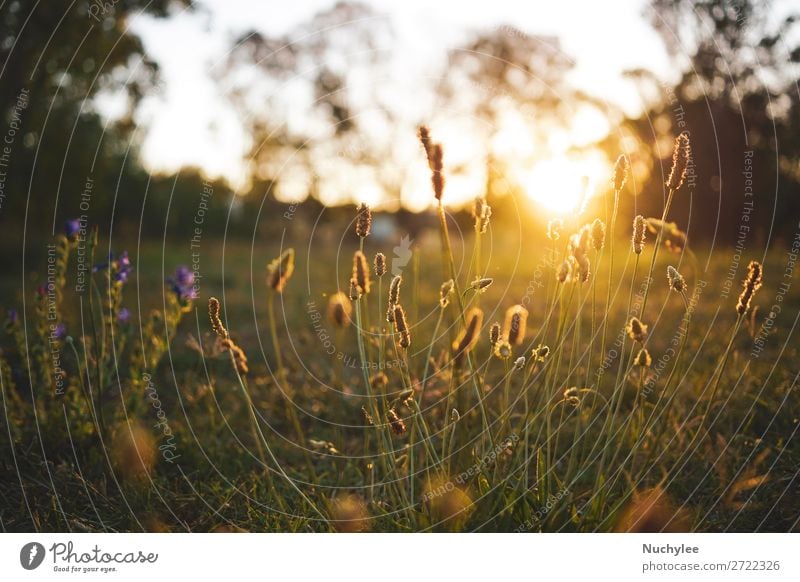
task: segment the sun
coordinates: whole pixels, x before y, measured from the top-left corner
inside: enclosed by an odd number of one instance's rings
[[[591,156],[576,157],[561,156],[538,161],[523,177],[522,186],[530,199],[556,214],[564,215],[568,213],[580,211],[583,206],[594,194],[596,186],[608,171],[607,165],[602,158]]]

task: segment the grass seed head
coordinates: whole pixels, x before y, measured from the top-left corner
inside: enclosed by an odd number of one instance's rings
[[[386,273],[387,269],[386,258],[384,254],[380,252],[377,252],[374,258],[374,267],[376,276],[380,278]]]
[[[646,221],[642,215],[637,215],[634,219],[633,225],[632,246],[634,253],[641,254],[644,246],[646,225]]]
[[[431,179],[435,197],[437,200],[441,202],[443,194],[443,190],[445,185],[445,180],[443,172],[443,147],[438,143],[431,146],[430,153],[429,164],[431,165],[432,171]]]
[[[474,347],[477,342],[483,321],[483,311],[478,308],[473,308],[467,315],[467,324],[453,344],[454,357],[457,363],[462,362],[465,355],[469,353]]]
[[[450,298],[454,290],[455,285],[453,280],[451,279],[441,285],[440,290],[440,307],[445,308],[450,304]]]
[[[293,248],[290,248],[285,251],[277,258],[270,263],[267,268],[267,283],[269,287],[278,293],[282,293],[288,281],[292,276],[294,269],[295,252]]]
[[[556,273],[556,276],[559,283],[564,283],[571,277],[572,266],[569,260],[565,259],[559,266]]]
[[[563,221],[560,219],[553,219],[548,222],[547,236],[549,240],[554,241],[559,240],[560,236],[561,229],[563,228]]]
[[[750,307],[752,299],[756,291],[762,286],[763,271],[763,267],[758,261],[751,261],[748,266],[748,272],[746,277],[743,282],[743,289],[739,297],[736,310],[739,315],[744,315]]]
[[[591,228],[591,233],[592,245],[596,251],[600,251],[604,247],[606,232],[606,227],[604,222],[598,218],[593,221]]]
[[[407,429],[403,419],[398,416],[395,410],[393,408],[388,411],[387,415],[392,432],[397,436],[402,436],[406,434]]]
[[[408,349],[410,346],[411,338],[405,312],[401,304],[396,304],[393,309],[393,324],[394,322],[396,332],[400,335],[399,345],[404,349]]]
[[[393,306],[399,303],[399,294],[400,288],[402,281],[402,275],[395,275],[392,279],[390,283],[389,293],[388,297],[389,305]]]
[[[357,236],[363,239],[369,235],[371,230],[372,218],[371,211],[368,205],[362,202],[358,208],[355,227]]]
[[[368,294],[370,291],[370,274],[366,257],[360,250],[354,253],[353,262],[352,279],[355,280],[362,294]]]
[[[489,337],[491,347],[494,347],[496,343],[500,340],[501,334],[501,328],[499,323],[493,323],[490,328]]]
[[[373,426],[374,426],[374,419],[370,413],[368,411],[365,406],[362,406],[361,410],[365,420],[368,425]]]
[[[470,285],[470,289],[482,294],[493,282],[493,278],[486,278],[476,277]]]
[[[330,297],[327,311],[328,319],[332,325],[341,328],[348,326],[351,322],[352,310],[352,303],[345,293],[339,291]]]
[[[642,348],[638,353],[635,360],[635,365],[643,367],[650,367],[652,363],[652,359],[650,353],[646,348]]]
[[[613,187],[616,192],[620,192],[626,183],[629,171],[629,163],[627,159],[624,155],[620,155],[615,163],[613,175]]]
[[[505,321],[503,331],[503,335],[512,346],[520,345],[523,341],[526,334],[526,330],[528,313],[527,309],[520,305],[516,305],[509,308],[506,313]]]
[[[541,344],[532,350],[532,356],[535,360],[540,362],[544,362],[550,354],[550,350],[549,346]]]
[[[627,327],[627,331],[630,338],[638,342],[643,344],[647,334],[648,326],[640,321],[636,316],[630,318]]]
[[[220,304],[217,298],[211,297],[208,302],[209,317],[212,329],[217,336],[221,339],[228,339],[228,332],[221,320],[220,315]]]
[[[353,301],[358,300],[361,296],[361,290],[357,282],[354,278],[350,278],[350,283],[349,298]]]
[[[509,359],[512,354],[512,346],[508,341],[504,339],[500,339],[495,345],[493,351],[495,356],[500,359],[505,360]]]
[[[667,266],[667,276],[670,288],[675,291],[680,293],[685,291],[687,289],[687,285],[685,280],[681,274],[672,266]]]
[[[678,190],[684,183],[691,159],[691,146],[688,133],[684,131],[676,137],[674,146],[671,171],[665,185],[670,189],[674,191]]]
[[[519,370],[524,368],[526,362],[526,358],[523,356],[519,356],[515,361],[513,365],[513,369],[515,370]]]
[[[474,227],[477,232],[481,234],[485,234],[488,228],[492,212],[491,208],[483,196],[476,197],[473,209]]]

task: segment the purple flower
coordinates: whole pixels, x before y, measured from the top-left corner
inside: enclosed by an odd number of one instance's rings
[[[197,293],[194,287],[195,276],[192,270],[188,267],[184,265],[180,265],[176,269],[174,276],[167,281],[171,284],[172,290],[180,300],[197,299]]]
[[[67,329],[65,323],[58,323],[53,330],[53,336],[58,340],[62,340],[66,337],[67,333]]]
[[[119,311],[117,315],[117,319],[118,323],[124,325],[128,323],[131,315],[129,310],[123,307]]]
[[[79,232],[81,227],[79,219],[72,219],[67,221],[66,221],[64,229],[66,237],[70,239],[74,239]]]
[[[123,284],[127,282],[132,269],[131,263],[127,251],[123,251],[118,260],[114,262],[116,272],[114,274],[114,280]]]

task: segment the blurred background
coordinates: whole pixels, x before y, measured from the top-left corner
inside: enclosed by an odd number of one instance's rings
[[[4,263],[19,266],[19,255],[33,245],[40,262],[42,242],[81,215],[115,243],[187,241],[202,210],[204,240],[263,240],[286,226],[283,213],[292,212],[290,236],[303,240],[316,222],[318,236],[352,218],[352,204],[363,201],[393,213],[380,228],[396,245],[402,234],[414,235],[432,219],[429,177],[414,130],[425,122],[445,147],[446,203],[457,222],[477,195],[486,195],[494,208],[493,231],[508,223],[536,238],[549,218],[574,215],[591,204],[606,202],[612,165],[620,152],[630,158],[633,177],[621,200],[622,216],[660,216],[674,135],[689,130],[695,152],[689,183],[670,214],[694,245],[737,245],[743,203],[754,200],[746,246],[764,248],[774,239],[791,238],[798,215],[800,30],[793,1],[625,0],[612,4],[566,0],[538,8],[504,0],[488,2],[283,2],[247,0],[91,0],[7,0],[0,5],[0,101],[2,128],[0,217]],[[191,250],[183,243],[177,262],[190,262]]]

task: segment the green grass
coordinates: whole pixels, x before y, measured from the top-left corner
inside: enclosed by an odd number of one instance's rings
[[[180,245],[129,247],[137,272],[116,299],[133,312],[130,326],[108,325],[106,337],[90,330],[86,299],[82,334],[78,301],[70,291],[73,268],[69,265],[59,317],[66,322],[73,342],[60,344],[68,387],[65,398],[53,398],[46,359],[36,362],[36,316],[29,286],[27,330],[9,325],[3,340],[3,409],[0,452],[5,477],[0,485],[0,525],[7,531],[220,531],[321,531],[368,528],[374,531],[611,531],[643,505],[641,492],[654,487],[665,492],[649,516],[659,528],[707,531],[796,531],[800,506],[794,493],[800,452],[794,435],[800,413],[795,382],[797,356],[791,333],[798,310],[796,294],[788,294],[759,358],[751,358],[754,338],[782,283],[785,255],[777,251],[766,257],[764,286],[756,296],[755,330],[750,329],[750,313],[733,341],[726,367],[718,369],[737,316],[734,309],[747,262],[743,259],[728,297],[721,296],[732,253],[717,250],[706,268],[706,251],[694,249],[699,261],[660,251],[644,315],[654,373],[668,350],[680,348],[679,326],[686,308],[678,293],[667,291],[666,265],[676,265],[689,283],[687,298],[701,288],[681,356],[671,358],[649,388],[636,367],[628,374],[609,350],[631,357],[631,339],[619,350],[630,296],[635,304],[654,246],[650,235],[633,283],[634,260],[620,220],[605,336],[603,330],[609,259],[591,252],[592,274],[588,283],[557,285],[554,271],[564,254],[565,235],[554,245],[559,260],[551,260],[545,239],[519,240],[501,230],[482,236],[481,274],[495,279],[483,295],[465,291],[475,273],[472,238],[464,246],[453,240],[454,265],[465,311],[478,303],[485,313],[479,341],[461,368],[452,366],[450,345],[463,326],[455,296],[440,318],[439,287],[444,279],[437,237],[419,237],[414,259],[404,268],[401,298],[411,324],[412,348],[398,351],[390,333],[380,337],[390,275],[363,300],[358,316],[372,327],[359,350],[356,325],[337,331],[326,318],[327,298],[339,288],[347,292],[355,236],[347,232],[344,247],[314,244],[310,264],[303,243],[296,240],[297,268],[284,294],[276,296],[277,331],[287,379],[279,382],[267,314],[266,264],[280,251],[274,240],[257,245],[204,241],[200,297],[180,314],[161,275],[191,261]],[[526,339],[506,363],[491,355],[487,328],[518,302],[529,310]],[[242,381],[210,332],[206,303],[211,295],[221,298],[225,325],[248,355],[250,369]],[[384,369],[389,383],[371,401],[360,362],[403,362]],[[154,365],[134,365],[140,327],[154,308],[165,316],[143,335]],[[362,405],[379,421],[393,408],[406,424],[405,435],[364,423]],[[161,409],[173,437],[175,462],[167,462],[156,448],[169,442],[157,423]],[[533,367],[529,351],[541,343],[551,347],[550,357]],[[14,333],[27,337],[34,384],[18,345]],[[300,448],[289,410],[293,405],[310,453]],[[392,244],[379,245],[367,237],[364,252],[392,254]],[[147,399],[143,371],[151,375],[159,406]],[[717,373],[720,386],[707,418],[701,421]],[[514,372],[511,364],[520,355],[528,356],[524,369]],[[16,288],[2,295],[16,298],[8,307],[22,307]],[[190,335],[204,345],[205,355],[190,345]],[[255,427],[248,407],[249,397],[259,418]],[[104,327],[95,303],[97,328]]]

